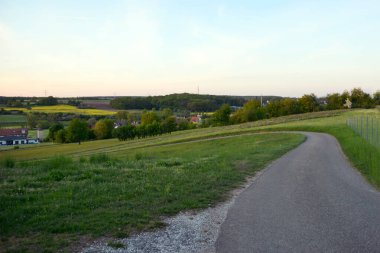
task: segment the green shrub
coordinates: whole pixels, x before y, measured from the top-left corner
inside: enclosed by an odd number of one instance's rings
[[[13,168],[15,167],[15,163],[16,163],[14,159],[10,157],[5,158],[2,162],[2,166],[6,168]]]
[[[63,156],[56,156],[54,157],[49,159],[42,162],[40,167],[46,170],[59,169],[65,169],[69,168],[73,166],[73,161],[71,157]]]
[[[135,155],[135,159],[138,161],[142,159],[143,158],[143,154],[141,153],[136,153]]]
[[[83,163],[87,162],[87,158],[82,156],[79,158],[79,162],[82,163]]]
[[[109,156],[106,154],[103,153],[99,154],[95,154],[90,156],[90,163],[94,163],[95,164],[99,163],[103,163],[107,162],[111,160]]]

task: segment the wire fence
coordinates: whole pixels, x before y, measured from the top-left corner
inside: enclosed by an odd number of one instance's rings
[[[368,115],[362,115],[360,116],[353,117],[347,119],[347,125],[363,138],[371,144],[379,148],[380,148],[380,118],[376,116]]]

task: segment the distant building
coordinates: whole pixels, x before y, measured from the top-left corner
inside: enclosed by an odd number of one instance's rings
[[[197,124],[201,123],[202,121],[202,115],[198,114],[199,115],[195,115],[191,116],[190,122]]]
[[[39,143],[39,139],[28,139],[28,129],[24,128],[14,128],[12,129],[0,129],[0,145],[9,145],[30,144],[34,144]]]

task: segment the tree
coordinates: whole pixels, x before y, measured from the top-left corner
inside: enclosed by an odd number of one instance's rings
[[[121,121],[122,120],[128,120],[129,113],[127,112],[129,111],[118,111],[115,115],[116,119]]]
[[[240,123],[254,121],[259,120],[265,118],[265,109],[262,107],[260,102],[256,100],[251,100],[244,104],[243,108],[239,109],[232,117],[232,121],[236,123]]]
[[[332,94],[328,94],[326,100],[327,98],[327,108],[328,110],[332,110],[341,109],[342,108],[345,101],[343,99],[342,101],[342,96],[338,93],[334,93]]]
[[[145,125],[139,124],[141,125],[136,126],[135,131],[136,135],[139,139],[141,138],[145,138],[147,135],[147,133]]]
[[[159,122],[157,121],[155,121],[149,124],[145,125],[145,128],[147,135],[151,136],[155,136],[161,134],[161,126]]]
[[[136,125],[141,121],[141,114],[140,114],[136,112],[133,112],[128,114],[128,118],[127,120],[129,124]]]
[[[279,100],[272,100],[274,101],[270,101],[266,107],[266,112],[267,110],[268,117],[277,117],[282,115],[280,113],[281,109],[281,101]]]
[[[376,105],[380,105],[380,91],[378,91],[374,93],[373,97]]]
[[[168,118],[169,117],[173,116],[173,113],[171,109],[167,108],[166,108],[162,110],[161,113],[161,118],[164,120]]]
[[[104,139],[111,138],[112,136],[112,131],[114,128],[114,121],[110,119],[102,119],[97,122],[94,127],[94,132],[97,139]]]
[[[97,122],[96,118],[92,117],[88,119],[87,122],[90,128],[91,126],[91,128],[94,127]]]
[[[68,100],[67,104],[70,105],[78,107],[81,105],[81,101],[77,100],[70,100],[72,99]]]
[[[66,137],[67,133],[66,133],[65,129],[61,129],[59,130],[55,133],[54,138],[55,142],[60,143],[65,143],[66,141]]]
[[[229,124],[230,120],[231,109],[230,105],[226,104],[223,104],[212,116],[212,123],[215,125],[225,125]]]
[[[144,111],[142,114],[141,119],[141,123],[144,125],[150,124],[154,122],[155,121],[159,122],[160,120],[156,112],[157,111],[151,110],[153,111]]]
[[[358,108],[362,107],[362,105],[364,98],[364,91],[360,88],[354,88],[351,92],[351,94],[350,99],[352,103],[352,107],[354,108]]]
[[[58,100],[52,96],[48,96],[50,97],[45,97],[40,99],[38,102],[39,105],[44,105],[48,106],[52,105],[56,105],[58,104]]]
[[[81,144],[81,141],[88,139],[89,129],[87,122],[79,119],[78,118],[74,118],[76,119],[71,120],[66,132],[66,140],[68,140],[70,142],[78,142],[78,144]]]
[[[177,127],[176,118],[175,116],[169,116],[163,120],[161,124],[161,128],[164,133],[170,133],[176,130]]]
[[[351,96],[352,108],[370,108],[374,107],[375,103],[375,102],[371,97],[370,95],[366,93],[360,88],[354,88],[351,92]]]
[[[286,98],[282,100],[281,101],[281,106],[280,115],[283,116],[288,115],[301,113],[300,104],[297,100],[290,98]]]
[[[52,124],[49,128],[49,133],[47,139],[54,141],[56,140],[56,135],[58,131],[64,129],[64,128],[63,124],[59,123],[56,123]]]
[[[135,127],[133,125],[127,124],[129,125],[122,126],[117,128],[113,130],[113,136],[117,138],[121,141],[125,141],[129,139],[134,139],[136,135]]]
[[[317,97],[314,95],[316,94],[306,94],[300,98],[299,101],[299,102],[301,106],[301,111],[304,112],[312,112],[319,111],[319,103]]]
[[[36,114],[32,113],[28,113],[27,116],[27,124],[30,129],[35,128],[36,128],[38,122],[38,118]]]

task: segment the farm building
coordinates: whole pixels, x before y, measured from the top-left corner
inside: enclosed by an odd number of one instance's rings
[[[198,114],[199,115],[195,115],[191,116],[190,122],[191,121],[193,123],[198,124],[202,122],[202,115]]]
[[[29,144],[34,144],[39,143],[39,139],[28,139],[28,129],[24,128],[14,128],[12,129],[0,129],[0,145],[8,145]]]

